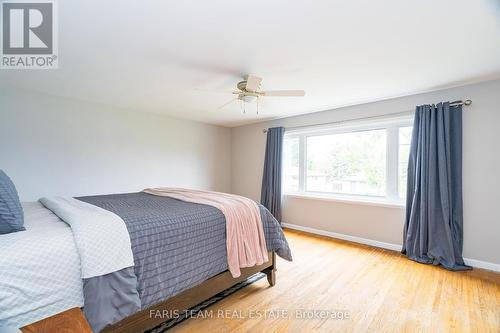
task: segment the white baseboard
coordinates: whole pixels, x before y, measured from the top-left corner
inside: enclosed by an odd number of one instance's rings
[[[500,264],[493,263],[474,259],[464,258],[464,261],[466,265],[472,266],[478,268],[480,268],[497,272],[500,272]]]
[[[287,228],[306,232],[314,234],[321,235],[338,239],[350,241],[363,244],[381,248],[397,251],[401,251],[402,246],[397,244],[383,242],[354,236],[327,231],[313,228],[297,225],[285,223],[281,225]]]
[[[372,246],[396,251],[401,251],[402,245],[384,242],[338,233],[293,224],[285,223],[280,224],[286,228],[310,233],[353,242]],[[492,263],[479,260],[473,259],[464,258],[465,264],[478,268],[480,268],[500,272],[500,264]]]

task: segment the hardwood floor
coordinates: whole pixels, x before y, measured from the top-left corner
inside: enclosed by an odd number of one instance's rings
[[[391,332],[500,332],[500,274],[480,269],[464,272],[450,272],[438,267],[415,263],[396,252],[294,231],[286,230],[295,261],[290,263],[283,260],[278,260],[277,283],[272,289],[265,278],[239,291],[208,308],[201,317],[187,320],[173,328],[170,332]],[[348,313],[349,318],[343,320],[319,317],[320,315],[337,316]],[[312,319],[299,319],[296,311],[305,310],[298,313],[319,316]],[[268,319],[248,319],[248,315],[254,318],[260,314]]]

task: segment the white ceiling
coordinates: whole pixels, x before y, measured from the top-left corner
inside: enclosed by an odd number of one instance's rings
[[[276,117],[282,117],[437,89],[500,77],[500,2],[496,0],[431,0],[409,1],[331,0],[323,1],[257,0],[244,2],[231,0],[131,1],[59,0],[59,70],[0,70],[0,83],[67,97],[90,101],[139,111],[164,113],[179,117],[228,126],[233,126]],[[214,93],[209,91],[232,91],[243,75],[248,73],[263,77],[262,89],[305,89],[306,97],[267,97],[261,104],[263,109],[257,116],[252,105],[248,106],[246,114],[241,114],[239,102],[220,110],[216,108],[233,98],[232,94]]]

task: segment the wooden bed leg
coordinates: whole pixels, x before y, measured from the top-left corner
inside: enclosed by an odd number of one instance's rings
[[[276,283],[276,273],[275,275],[276,269],[276,255],[273,251],[271,261],[272,259],[272,266],[268,268],[265,272],[267,276],[267,279],[271,287],[275,285]]]
[[[271,287],[275,285],[276,283],[276,278],[275,271],[276,270],[272,269],[266,272],[267,276],[267,281],[268,279],[269,284]]]

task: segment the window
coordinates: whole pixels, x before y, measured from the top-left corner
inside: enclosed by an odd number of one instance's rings
[[[306,191],[315,192],[384,196],[386,192],[386,185],[385,177],[386,169],[386,129],[370,130],[336,134],[322,135],[306,137],[307,166],[306,171]]]
[[[284,189],[285,192],[295,192],[299,190],[298,184],[299,184],[299,137],[291,137],[284,140],[284,155],[283,159]]]
[[[412,126],[407,126],[405,127],[399,127],[399,138],[398,145],[399,143],[398,160],[398,164],[399,168],[398,173],[398,190],[399,198],[403,199],[406,197],[407,179],[407,171],[409,159],[409,153],[412,131]]]
[[[291,130],[286,132],[284,141],[283,172],[283,189],[285,194],[312,196],[331,197],[351,200],[401,203],[405,197],[408,158],[412,127],[412,120],[407,116],[380,120],[348,122],[341,125],[317,127],[299,130]]]

